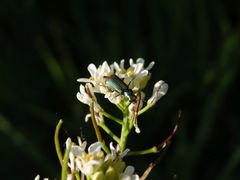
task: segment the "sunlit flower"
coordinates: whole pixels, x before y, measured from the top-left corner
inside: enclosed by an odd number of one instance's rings
[[[97,123],[102,122],[104,119],[101,113],[100,114],[100,109],[101,109],[93,92],[93,88],[91,84],[90,83],[86,83],[86,85],[84,86],[81,84],[79,89],[81,90],[77,93],[77,96],[78,100],[85,104],[89,105],[89,106],[93,105],[94,113],[94,115],[96,119]],[[86,121],[92,116],[89,114],[87,114],[85,118],[85,122]]]
[[[140,179],[138,175],[136,174],[134,174],[135,168],[132,166],[127,166],[125,170],[121,176],[120,177],[121,180],[139,180]]]
[[[145,95],[144,90],[149,80],[151,75],[150,71],[156,62],[150,62],[145,68],[145,59],[139,58],[135,61],[132,59],[129,60],[129,66],[125,68],[125,61],[121,59],[120,63],[115,62],[109,65],[106,61],[97,67],[93,64],[88,65],[88,70],[90,74],[90,78],[80,78],[76,81],[80,82],[79,91],[76,96],[79,101],[89,106],[90,113],[85,116],[85,121],[87,121],[91,118],[98,141],[88,146],[86,141],[82,141],[78,136],[78,143],[74,143],[69,137],[66,141],[66,149],[63,157],[59,143],[58,136],[61,125],[63,121],[61,119],[56,128],[54,137],[57,154],[62,166],[62,176],[61,178],[69,180],[77,179],[100,180],[140,180],[139,175],[136,174],[134,166],[127,166],[123,159],[128,153],[130,151],[127,147],[127,140],[132,128],[135,128],[135,132],[140,133],[137,117],[146,111],[157,103],[159,99],[167,93],[168,89],[168,85],[162,80],[157,81],[153,88],[152,94],[146,102],[145,98],[149,95]],[[97,93],[103,94],[105,98],[115,105],[122,113],[122,119],[119,118],[102,108],[97,99]],[[150,149],[142,150],[133,152],[132,154],[138,154],[155,153],[160,151],[168,145],[178,126],[177,124],[169,137],[160,144]],[[113,132],[108,123],[105,124],[104,117],[120,126],[121,130],[120,133]],[[105,144],[105,140],[101,134],[102,130],[113,139],[116,144],[115,147],[111,141],[108,149]],[[40,175],[36,175],[35,180],[40,180]],[[146,175],[148,169],[144,172],[143,179]],[[44,178],[44,180],[48,180],[48,178]]]
[[[118,146],[114,147],[112,141],[109,146],[111,151],[111,154],[107,154],[105,158],[105,161],[109,160],[113,160],[117,158],[119,155],[119,159],[120,157],[121,159],[125,156],[126,156],[129,151],[130,151],[129,149],[125,149],[124,151],[120,153],[120,148],[118,144],[116,145]]]
[[[72,173],[73,174],[68,174],[68,178],[72,177],[74,172],[79,171],[85,175],[92,178],[94,180],[103,179],[107,179],[107,177],[115,177],[118,179],[126,180],[130,179],[134,179],[135,175],[128,170],[130,166],[126,167],[122,159],[129,151],[127,148],[124,152],[120,153],[119,144],[115,148],[111,142],[110,147],[111,153],[106,155],[104,153],[101,148],[101,142],[96,142],[90,145],[86,152],[86,147],[87,143],[82,141],[78,137],[79,145],[72,143],[69,137],[66,142],[67,149],[70,148],[69,158],[69,162],[68,165]],[[69,147],[71,143],[71,147]]]
[[[140,130],[137,123],[137,117],[138,111],[142,110],[145,100],[145,94],[143,91],[149,80],[151,75],[150,70],[154,67],[155,62],[149,63],[145,68],[145,60],[141,58],[138,58],[135,63],[132,58],[129,61],[129,67],[125,68],[125,61],[121,59],[120,63],[115,62],[109,65],[106,61],[102,64],[97,67],[93,64],[88,65],[88,70],[90,74],[90,78],[81,78],[77,81],[86,85],[80,84],[80,92],[77,93],[77,98],[82,102],[90,106],[93,101],[94,103],[94,113],[97,123],[103,121],[103,116],[101,112],[101,107],[98,103],[96,98],[95,93],[100,93],[111,102],[124,109],[128,108],[129,119],[133,122],[136,132],[140,134]],[[168,85],[164,81],[160,80],[154,86],[153,92],[152,96],[148,99],[147,104],[148,108],[153,106],[160,98],[166,94],[168,89]],[[114,76],[112,75],[118,76],[127,87],[127,90],[130,90],[134,94],[129,94],[129,92],[123,89],[120,95],[116,90],[109,88],[106,82]],[[85,118],[86,121],[92,116],[88,113]],[[131,99],[131,96],[135,96],[135,97]]]
[[[150,75],[149,70],[154,66],[154,62],[150,63],[147,68],[144,68],[144,63],[145,63],[144,59],[140,58],[138,58],[135,64],[131,58],[129,61],[130,67],[126,69],[124,68],[125,61],[121,59],[120,65],[116,62],[110,65],[105,61],[104,63],[97,68],[93,63],[88,66],[88,70],[91,76],[89,79],[85,78],[81,78],[77,80],[80,82],[85,83],[87,82],[93,84],[93,92],[105,94],[105,98],[108,98],[110,102],[116,104],[120,103],[120,101],[124,100],[124,96],[119,96],[119,94],[114,91],[111,91],[106,85],[106,77],[110,77],[115,74],[117,76],[121,79],[122,79],[125,84],[129,86],[128,88],[133,90],[132,91],[136,94],[141,94],[140,92],[146,85],[150,77]]]
[[[75,144],[71,146],[71,149],[69,155],[69,164],[68,164],[72,172],[76,171],[74,170],[79,170],[86,175],[91,175],[96,169],[102,163],[104,159],[104,154],[101,150],[101,143],[99,142],[94,143],[88,147],[88,152],[85,151],[87,144],[86,140],[82,143],[79,137],[78,139],[79,146]],[[66,142],[67,148],[69,148],[70,141],[71,141],[69,137]]]

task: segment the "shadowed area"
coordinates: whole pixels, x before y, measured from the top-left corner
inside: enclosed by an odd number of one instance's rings
[[[182,121],[173,141],[161,161],[150,175],[149,179],[158,179],[209,180],[213,179],[228,180],[240,179],[240,126],[238,105],[240,101],[238,93],[240,46],[239,28],[240,24],[239,1],[197,0],[174,0],[126,1],[116,2],[108,0],[85,1],[77,0],[68,1],[24,0],[1,0],[0,5],[0,125],[1,158],[0,179],[33,179],[37,174],[52,179],[60,179],[60,167],[54,147],[54,131],[58,121],[61,117],[64,122],[61,131],[60,140],[64,149],[66,137],[71,137],[74,141],[78,135],[88,140],[89,144],[96,141],[95,135],[91,123],[85,123],[84,118],[89,109],[77,100],[76,94],[79,89],[79,84],[76,80],[81,77],[90,77],[87,68],[88,64],[93,63],[97,66],[106,60],[110,64],[125,58],[127,65],[129,58],[137,59],[139,57],[145,58],[147,64],[152,61],[156,62],[148,85],[145,90],[147,98],[151,96],[154,83],[161,79],[168,83],[169,91],[154,107],[139,117],[139,126],[141,130],[141,134],[132,133],[127,146],[132,150],[139,150],[151,147],[158,144],[167,137],[172,130],[176,119],[178,110],[182,110]],[[131,157],[127,159],[128,164],[135,165],[137,174],[142,174],[149,164],[160,156],[156,154],[138,157]],[[98,96],[105,107],[114,114],[119,115],[117,109],[100,95]]]

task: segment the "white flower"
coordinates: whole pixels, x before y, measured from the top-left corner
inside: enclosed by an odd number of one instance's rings
[[[75,158],[73,154],[73,153],[70,152],[69,155],[69,161],[68,166],[70,167],[72,174],[75,170]],[[70,138],[69,137],[66,141],[66,149],[72,148],[72,144],[70,148],[70,145],[72,142]]]
[[[167,93],[168,89],[168,84],[167,84],[163,81],[162,80],[158,81],[157,83],[155,83],[152,95],[147,102],[147,104],[151,105],[151,106],[155,105],[158,100]]]
[[[87,83],[84,87],[81,83],[79,90],[80,88],[80,92],[77,93],[77,99],[83,103],[89,105],[90,107],[92,103],[94,107],[94,115],[96,119],[97,123],[104,121],[104,119],[101,113],[100,112],[101,108],[97,101],[97,100],[93,92],[94,91],[92,85],[89,83]],[[92,116],[89,114],[87,114],[85,118],[85,122],[86,121]]]
[[[40,175],[38,175],[33,179],[36,180],[40,180]]]
[[[122,79],[125,84],[129,86],[128,88],[132,90],[135,94],[136,95],[145,87],[150,77],[150,75],[149,70],[153,67],[155,63],[153,62],[150,63],[147,68],[144,68],[144,64],[145,62],[142,58],[138,58],[135,64],[131,58],[129,61],[130,67],[126,69],[125,70],[124,64],[125,60],[121,60],[120,64],[119,64],[115,62],[109,66],[107,62],[106,61],[101,65],[97,68],[93,63],[88,66],[88,70],[91,76],[89,79],[83,78],[78,79],[79,82],[87,83],[86,82],[93,84],[93,92],[101,93],[105,95],[105,98],[108,98],[111,103],[117,104],[124,99],[124,96],[120,96],[117,92],[110,90],[106,85],[106,77],[110,77],[115,74],[117,76],[121,79]],[[86,103],[87,96],[86,98],[80,97],[82,98],[78,98],[81,102]],[[84,88],[80,88],[80,93],[81,91]]]
[[[120,152],[120,148],[118,143],[116,147],[114,147],[112,141],[109,146],[111,151],[111,154],[106,155],[105,160],[105,161],[112,160],[116,159],[118,156],[121,160],[124,156],[126,156],[129,151],[130,151],[129,149],[125,149],[121,154]]]
[[[71,172],[74,172],[75,170],[79,170],[84,174],[88,176],[92,175],[101,164],[103,163],[104,159],[104,154],[101,150],[101,144],[100,142],[96,142],[90,145],[87,152],[85,151],[87,143],[85,140],[82,144],[80,137],[79,139],[78,137],[79,145],[72,145],[71,148],[69,156],[69,162],[70,160],[69,166],[71,170]],[[70,139],[69,137],[66,143],[68,149]]]
[[[134,174],[135,169],[134,168],[133,166],[127,166],[125,170],[122,175],[121,174],[120,180],[139,180],[140,179],[138,175],[136,174]]]
[[[155,63],[153,62],[150,63],[147,68],[144,68],[145,60],[141,58],[136,59],[136,63],[134,63],[133,59],[130,59],[129,62],[130,67],[126,69],[124,67],[125,60],[121,60],[120,64],[119,64],[115,62],[111,65],[114,69],[116,73],[115,73],[118,77],[123,78],[124,82],[128,85],[130,86],[128,87],[134,91],[134,92],[138,92],[142,90],[146,85],[150,77],[150,75],[149,70],[153,67]]]
[[[143,91],[149,80],[151,75],[150,71],[156,62],[152,62],[145,68],[145,60],[141,58],[138,58],[135,63],[132,58],[129,61],[129,66],[127,69],[125,66],[125,61],[121,59],[120,63],[115,62],[109,65],[105,60],[101,65],[97,67],[93,64],[88,65],[88,70],[90,74],[90,78],[81,78],[77,80],[85,85],[80,84],[80,92],[77,93],[77,98],[82,102],[90,106],[93,101],[94,103],[94,113],[97,123],[104,121],[103,116],[101,112],[101,107],[98,103],[96,97],[93,93],[100,93],[111,102],[117,105],[122,111],[128,109],[129,118],[133,124],[137,133],[141,133],[137,123],[137,117],[138,113],[143,107],[145,95]],[[168,89],[168,85],[164,81],[160,80],[154,86],[153,92],[152,96],[148,99],[146,107],[142,112],[144,112],[155,104],[160,98],[166,94]],[[117,88],[113,87],[108,87],[118,80],[114,79],[113,81],[113,75],[117,76],[125,85],[118,87],[117,83]],[[88,114],[85,118],[86,121],[92,116]],[[110,79],[113,82],[109,82]]]
[[[85,176],[92,177],[92,179],[98,179],[98,178],[106,175],[107,176],[106,172],[115,174],[114,176],[119,178],[123,180],[127,180],[129,179],[135,180],[134,178],[139,176],[133,175],[134,169],[131,165],[125,168],[125,163],[121,159],[130,151],[127,148],[124,152],[120,153],[119,144],[115,148],[111,142],[110,147],[111,153],[106,155],[104,153],[101,148],[101,142],[96,142],[90,145],[86,151],[87,141],[82,142],[78,136],[78,145],[71,142],[70,138],[67,139],[66,144],[67,149],[71,148],[69,154],[69,161],[68,165],[71,171],[68,175],[68,179],[71,179],[76,171],[79,171],[85,175]],[[40,179],[35,179],[38,180]],[[71,147],[70,146],[71,143]]]
[[[86,175],[92,175],[95,171],[102,163],[104,159],[104,154],[101,150],[101,143],[99,142],[94,143],[88,147],[88,152],[85,152],[86,145],[86,141],[81,144],[80,142],[79,145],[73,145],[71,148],[69,159],[72,156],[74,156],[74,163],[76,163],[76,168]],[[70,160],[70,164],[69,165],[71,169],[71,158]]]

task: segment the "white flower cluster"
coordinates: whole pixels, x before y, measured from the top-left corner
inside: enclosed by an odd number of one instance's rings
[[[106,84],[106,77],[111,78],[114,74],[121,79],[128,87],[128,88],[132,90],[135,95],[140,97],[139,99],[140,101],[138,107],[138,111],[141,109],[143,104],[145,95],[143,91],[142,91],[147,84],[148,80],[150,79],[151,73],[149,72],[152,68],[156,62],[152,62],[145,68],[144,66],[145,60],[141,58],[138,58],[135,63],[132,58],[129,61],[129,67],[125,69],[125,61],[121,60],[119,64],[116,62],[110,65],[105,61],[103,64],[97,67],[93,64],[88,65],[88,70],[90,74],[90,78],[79,78],[77,82],[85,83],[85,85],[80,84],[80,90],[77,94],[77,98],[83,103],[89,105],[94,101],[94,111],[96,115],[97,122],[103,121],[103,117],[100,112],[101,108],[96,99],[94,93],[101,93],[105,95],[105,98],[108,98],[109,101],[117,105],[126,99],[125,94],[121,95],[117,92],[110,89]],[[154,86],[153,92],[151,97],[147,101],[147,106],[153,106],[160,98],[166,94],[168,89],[168,85],[164,81],[160,80]],[[136,102],[132,102],[128,107],[131,116],[135,113],[136,106]],[[86,119],[87,119],[91,116],[87,114]]]
[[[168,85],[162,80],[155,83],[151,97],[147,100],[145,100],[145,94],[143,91],[149,80],[151,75],[150,71],[156,62],[152,62],[145,68],[145,60],[141,58],[138,58],[135,63],[132,58],[129,61],[129,67],[125,69],[125,61],[121,59],[120,63],[115,62],[109,65],[106,61],[97,67],[93,64],[88,65],[88,70],[90,74],[90,78],[81,78],[77,80],[80,82],[80,89],[77,95],[78,100],[90,107],[90,113],[85,116],[85,121],[92,117],[94,129],[99,142],[91,144],[87,149],[87,141],[82,142],[80,138],[78,138],[78,144],[72,143],[70,138],[67,139],[66,144],[66,150],[63,161],[61,157],[62,155],[57,151],[60,162],[64,165],[62,171],[62,177],[68,180],[79,179],[79,175],[80,175],[92,180],[140,180],[139,176],[136,174],[133,166],[126,166],[125,162],[121,159],[128,153],[127,144],[128,136],[134,126],[137,133],[141,133],[137,123],[137,116],[143,113],[156,104],[159,99],[167,93],[168,89]],[[123,119],[116,118],[104,110],[98,102],[95,94],[97,93],[104,94],[104,97],[114,104],[122,111]],[[111,142],[109,150],[102,141],[101,133],[97,126],[102,128],[107,134],[113,138],[117,144],[116,149]],[[114,121],[121,126],[121,131],[120,135],[113,133],[104,121],[104,116]],[[59,145],[55,141],[56,149],[60,149]],[[40,176],[38,175],[34,180],[39,180]],[[66,171],[65,172],[67,165],[70,171]],[[68,161],[65,160],[68,154]],[[58,131],[56,127],[56,135]]]
[[[79,137],[78,140],[78,145],[74,144],[70,147],[71,141],[69,137],[66,142],[67,149],[71,148],[69,156],[69,161],[68,165],[72,173],[68,175],[68,180],[73,179],[74,173],[79,171],[89,178],[90,176],[92,180],[108,179],[131,180],[139,180],[139,176],[136,174],[134,174],[134,166],[126,166],[122,159],[126,155],[129,150],[127,148],[123,153],[119,154],[119,148],[114,148],[111,142],[110,145],[111,154],[105,155],[101,148],[101,143],[99,142],[94,143],[89,146],[87,152],[86,149],[87,144],[85,140],[83,143]]]

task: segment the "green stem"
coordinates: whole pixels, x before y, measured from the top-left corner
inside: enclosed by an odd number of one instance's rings
[[[100,112],[106,117],[121,125],[122,125],[122,120],[119,119],[114,116],[113,116],[102,109]]]
[[[99,125],[106,133],[110,136],[119,144],[120,141],[119,137],[114,134],[104,123],[105,122],[100,122]]]
[[[122,111],[124,111],[124,108],[122,104],[116,104],[117,107]]]
[[[120,151],[122,152],[124,151],[126,147],[127,139],[131,129],[129,125],[130,121],[128,117],[128,113],[125,113],[124,115],[122,127],[121,131],[120,144],[119,142],[120,147]]]
[[[106,146],[105,142],[102,142],[102,148],[105,152],[106,154],[110,154],[110,151],[108,147]]]
[[[81,180],[79,173],[80,172],[75,172],[75,174],[76,180]]]
[[[135,155],[133,156],[138,155],[144,155],[154,153],[158,153],[159,152],[157,147],[155,146],[152,147],[148,149],[137,151],[131,151],[127,154],[132,156]]]
[[[148,104],[138,112],[138,115],[141,115],[142,114],[152,107],[152,106]]]
[[[63,161],[63,157],[60,146],[59,139],[59,133],[61,126],[63,122],[62,119],[60,119],[57,125],[55,130],[54,139],[55,147],[58,158],[61,165],[62,166],[63,166],[63,162],[61,161]]]
[[[68,169],[68,160],[70,151],[72,146],[72,142],[70,142],[68,150],[67,148],[66,151],[64,155],[63,163],[62,168],[61,180],[66,180],[67,179]]]
[[[150,163],[148,167],[140,178],[140,180],[144,180],[148,177],[150,173],[153,169],[153,168],[157,166],[157,164],[161,161],[164,156],[164,155],[167,150],[166,148],[165,151],[162,153],[160,155],[155,161]]]

